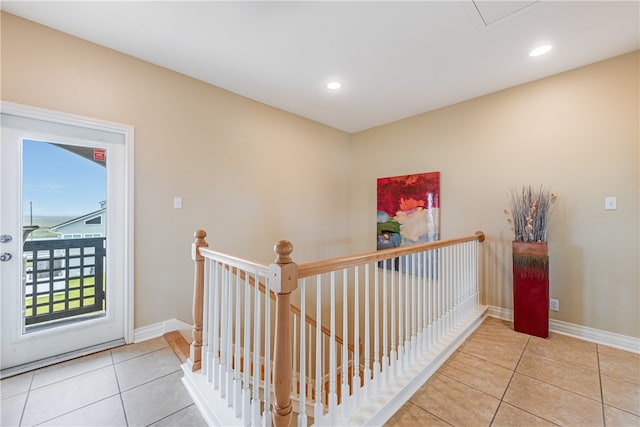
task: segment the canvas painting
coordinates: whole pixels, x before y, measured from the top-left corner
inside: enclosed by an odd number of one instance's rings
[[[429,172],[419,174],[382,178],[377,179],[377,250],[419,243],[440,240],[440,172]]]

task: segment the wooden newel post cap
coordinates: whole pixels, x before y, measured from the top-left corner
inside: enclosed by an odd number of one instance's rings
[[[204,240],[207,235],[206,231],[201,229],[199,229],[194,233],[194,237],[197,239],[195,240]]]
[[[287,264],[293,262],[290,255],[293,251],[293,244],[289,241],[285,240],[281,240],[276,243],[274,247],[274,251],[278,254],[275,260],[275,263],[280,264]]]
[[[481,231],[476,231],[475,235],[477,236],[477,240],[480,242],[484,242],[485,238],[485,234]]]

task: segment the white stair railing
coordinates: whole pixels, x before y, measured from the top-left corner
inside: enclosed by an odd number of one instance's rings
[[[290,258],[293,246],[283,240],[276,245],[277,258],[273,264],[265,265],[216,252],[207,247],[204,231],[198,230],[193,250],[196,272],[194,299],[194,341],[183,381],[207,421],[219,425],[290,425],[295,410],[298,426],[383,424],[455,349],[479,322],[483,314],[478,297],[478,244],[484,237],[480,232],[472,236],[296,265]],[[292,292],[299,298],[299,309],[288,302]]]
[[[316,388],[322,384],[318,377],[329,376],[328,403],[317,399],[313,413],[307,413],[307,406],[301,402],[298,411],[313,417],[315,425],[359,425],[383,423],[399,407],[379,405],[378,396],[390,401],[390,392],[403,389],[422,370],[433,370],[438,347],[446,347],[458,335],[456,330],[479,319],[482,314],[479,304],[478,277],[478,242],[483,240],[483,235],[479,233],[467,238],[455,239],[380,251],[375,253],[334,259],[297,265],[300,293],[315,295],[316,317],[329,324],[332,331],[341,331],[345,343],[364,341],[362,351],[357,344],[351,356],[336,349],[334,335],[330,337],[328,352],[316,349],[314,358],[309,363],[308,369],[315,372]],[[300,363],[309,356],[307,352],[300,352]],[[300,416],[298,426],[304,426],[307,418]],[[316,342],[324,339],[316,333]]]

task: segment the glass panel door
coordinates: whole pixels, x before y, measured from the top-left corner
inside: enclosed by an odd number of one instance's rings
[[[105,268],[106,254],[106,152],[102,149],[53,143],[44,141],[24,140],[22,144],[23,161],[22,174],[22,219],[23,239],[24,317],[25,333],[65,323],[82,321],[106,314],[105,294],[106,274]]]
[[[66,119],[62,122],[7,114],[3,111],[0,153],[0,315],[1,334],[0,377],[29,367],[67,359],[77,352],[113,346],[124,342],[129,312],[125,292],[129,285],[130,249],[127,241],[128,231],[125,134]]]

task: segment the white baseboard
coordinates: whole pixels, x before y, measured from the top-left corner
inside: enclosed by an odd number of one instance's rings
[[[165,321],[150,325],[135,329],[134,332],[134,338],[133,342],[136,343],[161,336],[168,332],[179,330],[192,329],[193,326],[177,319],[170,319]]]
[[[640,354],[640,339],[615,333],[605,331],[562,321],[550,319],[549,324],[549,330],[553,332],[616,348]],[[510,321],[513,321],[513,312],[512,310],[494,306],[488,306],[488,315],[494,317]]]

